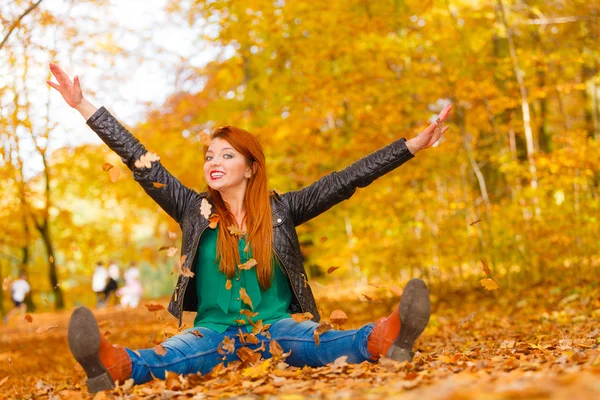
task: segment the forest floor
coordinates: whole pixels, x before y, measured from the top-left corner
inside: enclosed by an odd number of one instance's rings
[[[452,291],[441,286],[432,288],[432,317],[428,327],[415,346],[416,354],[412,363],[383,359],[378,363],[348,364],[342,359],[322,368],[296,368],[287,366],[280,361],[262,360],[252,365],[217,368],[209,375],[169,376],[167,380],[155,380],[146,384],[133,386],[130,382],[119,388],[92,396],[87,393],[84,374],[69,352],[66,337],[70,311],[31,314],[30,322],[17,316],[7,325],[0,325],[0,398],[30,399],[127,398],[169,399],[184,398],[206,399],[224,397],[248,398],[317,399],[511,399],[515,398],[556,399],[600,399],[600,283],[594,281],[570,285],[548,284],[518,289],[487,291],[480,287]],[[313,287],[325,320],[333,310],[343,310],[349,317],[342,329],[353,329],[389,314],[400,298],[398,288],[340,282],[326,286],[315,283]],[[173,333],[173,319],[164,311],[149,312],[144,301],[137,309],[123,310],[112,307],[95,311],[103,333],[113,342],[135,349],[154,347],[153,341]],[[185,315],[184,322],[191,326],[193,315]],[[168,299],[153,300],[166,306]]]

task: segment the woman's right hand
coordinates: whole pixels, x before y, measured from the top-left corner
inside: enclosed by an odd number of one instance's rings
[[[49,66],[52,73],[58,82],[59,84],[54,83],[50,81],[46,81],[49,85],[59,91],[67,103],[72,107],[76,109],[82,104],[83,98],[79,77],[75,76],[73,83],[65,72],[56,64],[50,62]]]

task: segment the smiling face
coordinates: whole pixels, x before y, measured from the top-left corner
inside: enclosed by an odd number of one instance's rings
[[[211,143],[207,151],[204,167],[204,176],[207,183],[212,189],[220,191],[246,184],[251,174],[251,169],[248,165],[246,157],[237,151],[225,140],[221,138],[214,138]]]

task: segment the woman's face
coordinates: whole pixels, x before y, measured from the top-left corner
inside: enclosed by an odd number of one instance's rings
[[[242,154],[238,152],[225,140],[221,138],[214,138],[211,143],[206,154],[204,169],[204,176],[207,183],[212,189],[220,191],[240,185],[249,178],[245,177],[250,175],[251,169],[247,164],[246,158]]]

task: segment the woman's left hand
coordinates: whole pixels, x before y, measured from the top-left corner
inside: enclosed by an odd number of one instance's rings
[[[438,116],[435,123],[433,123],[416,137],[407,141],[406,144],[410,152],[414,155],[419,151],[430,147],[437,142],[440,138],[449,128],[448,126],[443,126],[443,124],[452,109],[452,105],[447,105]]]

